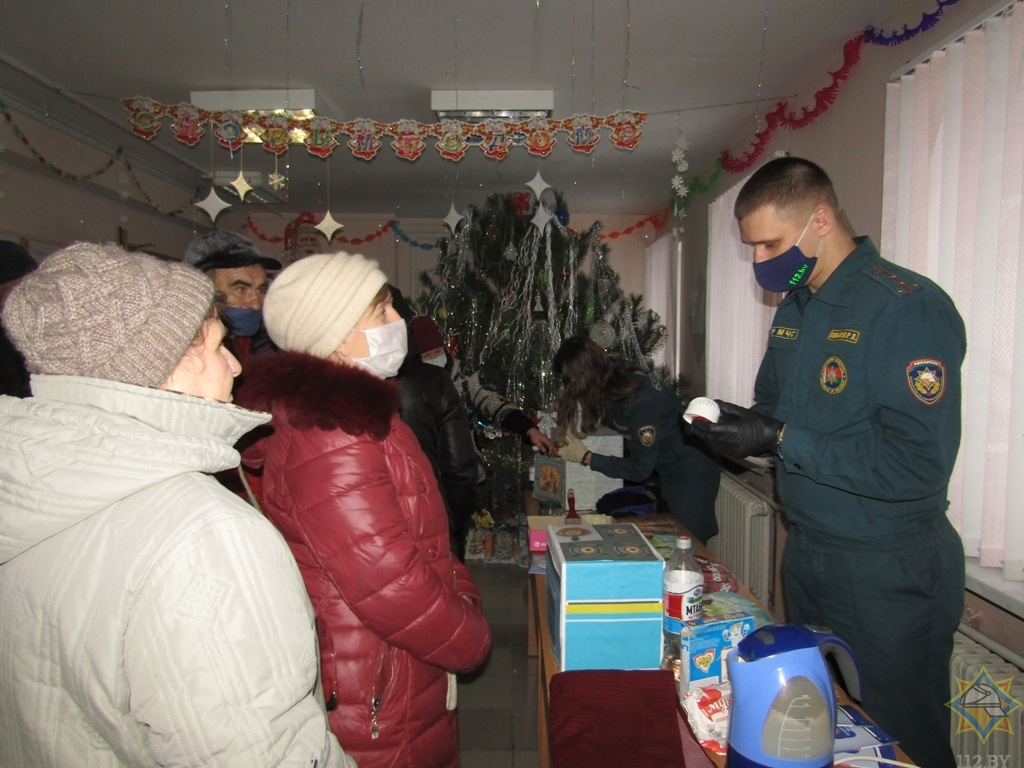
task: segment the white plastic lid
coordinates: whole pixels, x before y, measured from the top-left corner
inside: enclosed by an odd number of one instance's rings
[[[675,547],[681,549],[692,549],[692,542],[691,537],[684,535],[678,535],[677,537]]]

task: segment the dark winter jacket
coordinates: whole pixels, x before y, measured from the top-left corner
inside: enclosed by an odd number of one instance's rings
[[[285,536],[302,572],[319,622],[324,686],[332,731],[361,767],[396,766],[423,768],[459,765],[453,672],[472,670],[484,660],[490,647],[490,631],[480,608],[480,596],[467,570],[450,553],[445,510],[432,469],[410,429],[398,419],[398,389],[359,369],[296,353],[277,353],[254,358],[237,403],[271,412],[273,432],[245,450],[245,465],[263,468],[261,499],[264,512]]]
[[[477,460],[475,446],[468,416],[460,396],[445,369],[416,360],[402,367],[397,378],[401,396],[400,417],[411,429],[436,471],[449,512],[449,524],[457,547],[463,545],[465,533],[475,504]]]

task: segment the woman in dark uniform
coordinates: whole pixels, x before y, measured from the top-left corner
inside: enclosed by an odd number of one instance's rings
[[[699,449],[685,441],[681,426],[681,404],[679,398],[655,376],[641,371],[620,357],[610,355],[589,338],[578,336],[563,342],[554,359],[553,369],[561,378],[564,388],[558,405],[556,442],[560,443],[559,456],[566,461],[578,462],[608,476],[642,482],[656,472],[660,479],[661,495],[670,512],[683,523],[693,536],[705,543],[718,532],[714,506],[719,487],[720,473],[717,464]],[[625,449],[623,457],[596,454],[587,449],[580,436],[592,433],[603,424],[623,436]]]

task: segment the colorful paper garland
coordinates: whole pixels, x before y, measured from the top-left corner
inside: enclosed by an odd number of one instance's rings
[[[435,139],[434,147],[446,159],[458,161],[473,147],[477,147],[489,158],[501,160],[515,147],[522,147],[535,156],[545,157],[557,146],[556,134],[566,133],[565,141],[574,151],[589,154],[602,138],[599,131],[609,131],[608,139],[619,149],[632,150],[637,146],[643,134],[639,127],[648,119],[645,113],[621,110],[605,117],[577,114],[563,120],[536,118],[514,122],[495,120],[472,123],[446,119],[435,123],[422,123],[406,119],[387,124],[364,118],[340,122],[321,116],[308,120],[300,120],[281,115],[256,115],[238,111],[208,111],[184,102],[167,106],[147,97],[125,98],[122,103],[129,115],[129,127],[135,135],[146,140],[155,138],[162,126],[162,119],[170,119],[172,132],[178,141],[193,147],[201,141],[209,124],[220,146],[233,151],[239,149],[249,133],[259,136],[265,150],[280,155],[294,144],[303,144],[311,154],[326,159],[340,144],[337,135],[350,137],[344,144],[354,156],[366,160],[372,160],[383,146],[382,137],[392,137],[390,145],[396,156],[409,161],[416,161],[427,148],[427,139]]]

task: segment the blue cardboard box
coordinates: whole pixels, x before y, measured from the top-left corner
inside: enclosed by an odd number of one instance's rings
[[[561,670],[596,669],[658,669],[661,663],[662,643],[662,587],[663,559],[634,524],[567,524],[548,527],[547,558],[547,619],[555,655]]]

